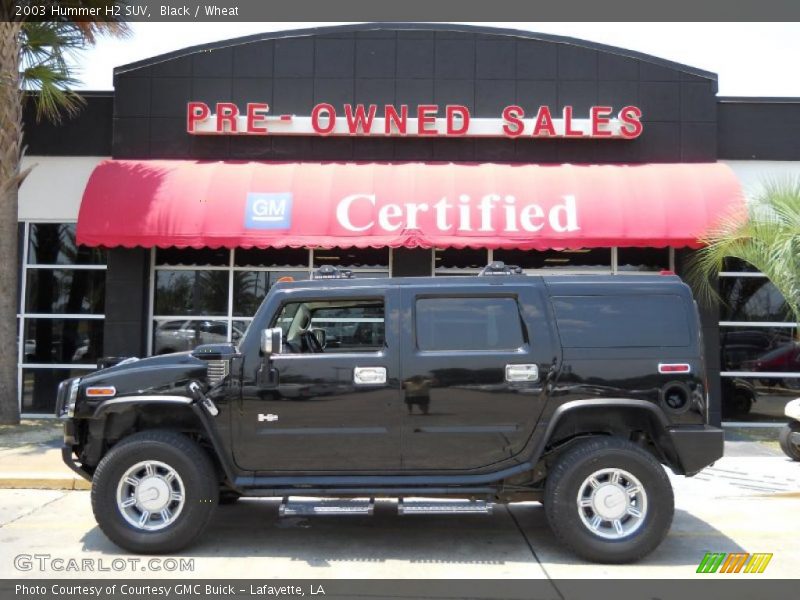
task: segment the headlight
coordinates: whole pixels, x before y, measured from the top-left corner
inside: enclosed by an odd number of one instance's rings
[[[74,416],[74,414],[80,383],[80,378],[76,378],[72,380],[69,388],[68,395],[64,408],[64,413],[70,418]]]

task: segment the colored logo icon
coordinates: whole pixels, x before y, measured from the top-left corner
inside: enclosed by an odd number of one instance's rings
[[[292,193],[248,193],[245,217],[245,227],[249,229],[291,229]]]
[[[696,573],[763,573],[774,555],[770,553],[709,553],[705,554],[698,567]]]

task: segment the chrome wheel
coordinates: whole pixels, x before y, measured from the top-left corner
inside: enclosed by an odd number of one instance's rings
[[[185,490],[183,482],[177,472],[165,463],[157,461],[142,461],[129,468],[121,478],[117,487],[116,500],[118,509],[127,522],[135,528],[145,531],[155,531],[163,529],[175,521],[183,509],[185,502]]]
[[[597,470],[584,480],[579,489],[577,497],[577,507],[582,522],[591,533],[605,539],[617,540],[629,536],[641,527],[647,514],[647,495],[641,482],[629,472],[615,468]]]

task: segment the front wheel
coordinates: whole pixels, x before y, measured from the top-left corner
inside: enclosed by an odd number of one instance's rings
[[[781,448],[786,455],[796,461],[800,461],[800,445],[792,440],[793,436],[800,436],[800,423],[795,421],[784,426],[781,430],[779,436],[779,441]]]
[[[209,523],[218,499],[218,482],[209,456],[199,445],[184,435],[167,431],[145,431],[134,434],[115,445],[100,462],[93,478],[91,497],[94,515],[100,528],[112,542],[127,550],[140,553],[164,553],[177,551],[191,544],[205,529]]]
[[[551,528],[558,539],[580,556],[594,562],[613,563],[633,562],[653,551],[665,537],[671,525],[674,511],[674,496],[669,480],[661,464],[650,454],[635,444],[619,438],[603,437],[581,442],[561,456],[548,476],[545,486],[545,511]]]

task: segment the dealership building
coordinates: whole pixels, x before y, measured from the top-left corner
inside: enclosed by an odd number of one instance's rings
[[[26,110],[24,167],[34,167],[19,191],[19,383],[21,413],[30,417],[51,415],[59,380],[91,371],[103,357],[143,356],[190,349],[200,343],[238,340],[270,287],[280,278],[308,279],[323,264],[351,270],[355,277],[472,276],[492,260],[519,266],[528,274],[604,273],[627,277],[664,272],[685,275],[700,235],[725,217],[740,213],[766,180],[800,175],[800,99],[720,97],[715,74],[624,49],[528,32],[438,24],[363,24],[257,35],[190,48],[114,69],[114,91],[81,93],[87,102],[80,114],[57,125],[36,121],[33,109]],[[800,395],[800,341],[784,300],[766,278],[746,264],[731,259],[718,280],[724,304],[700,307],[714,423],[773,424],[782,421],[785,402]]]

